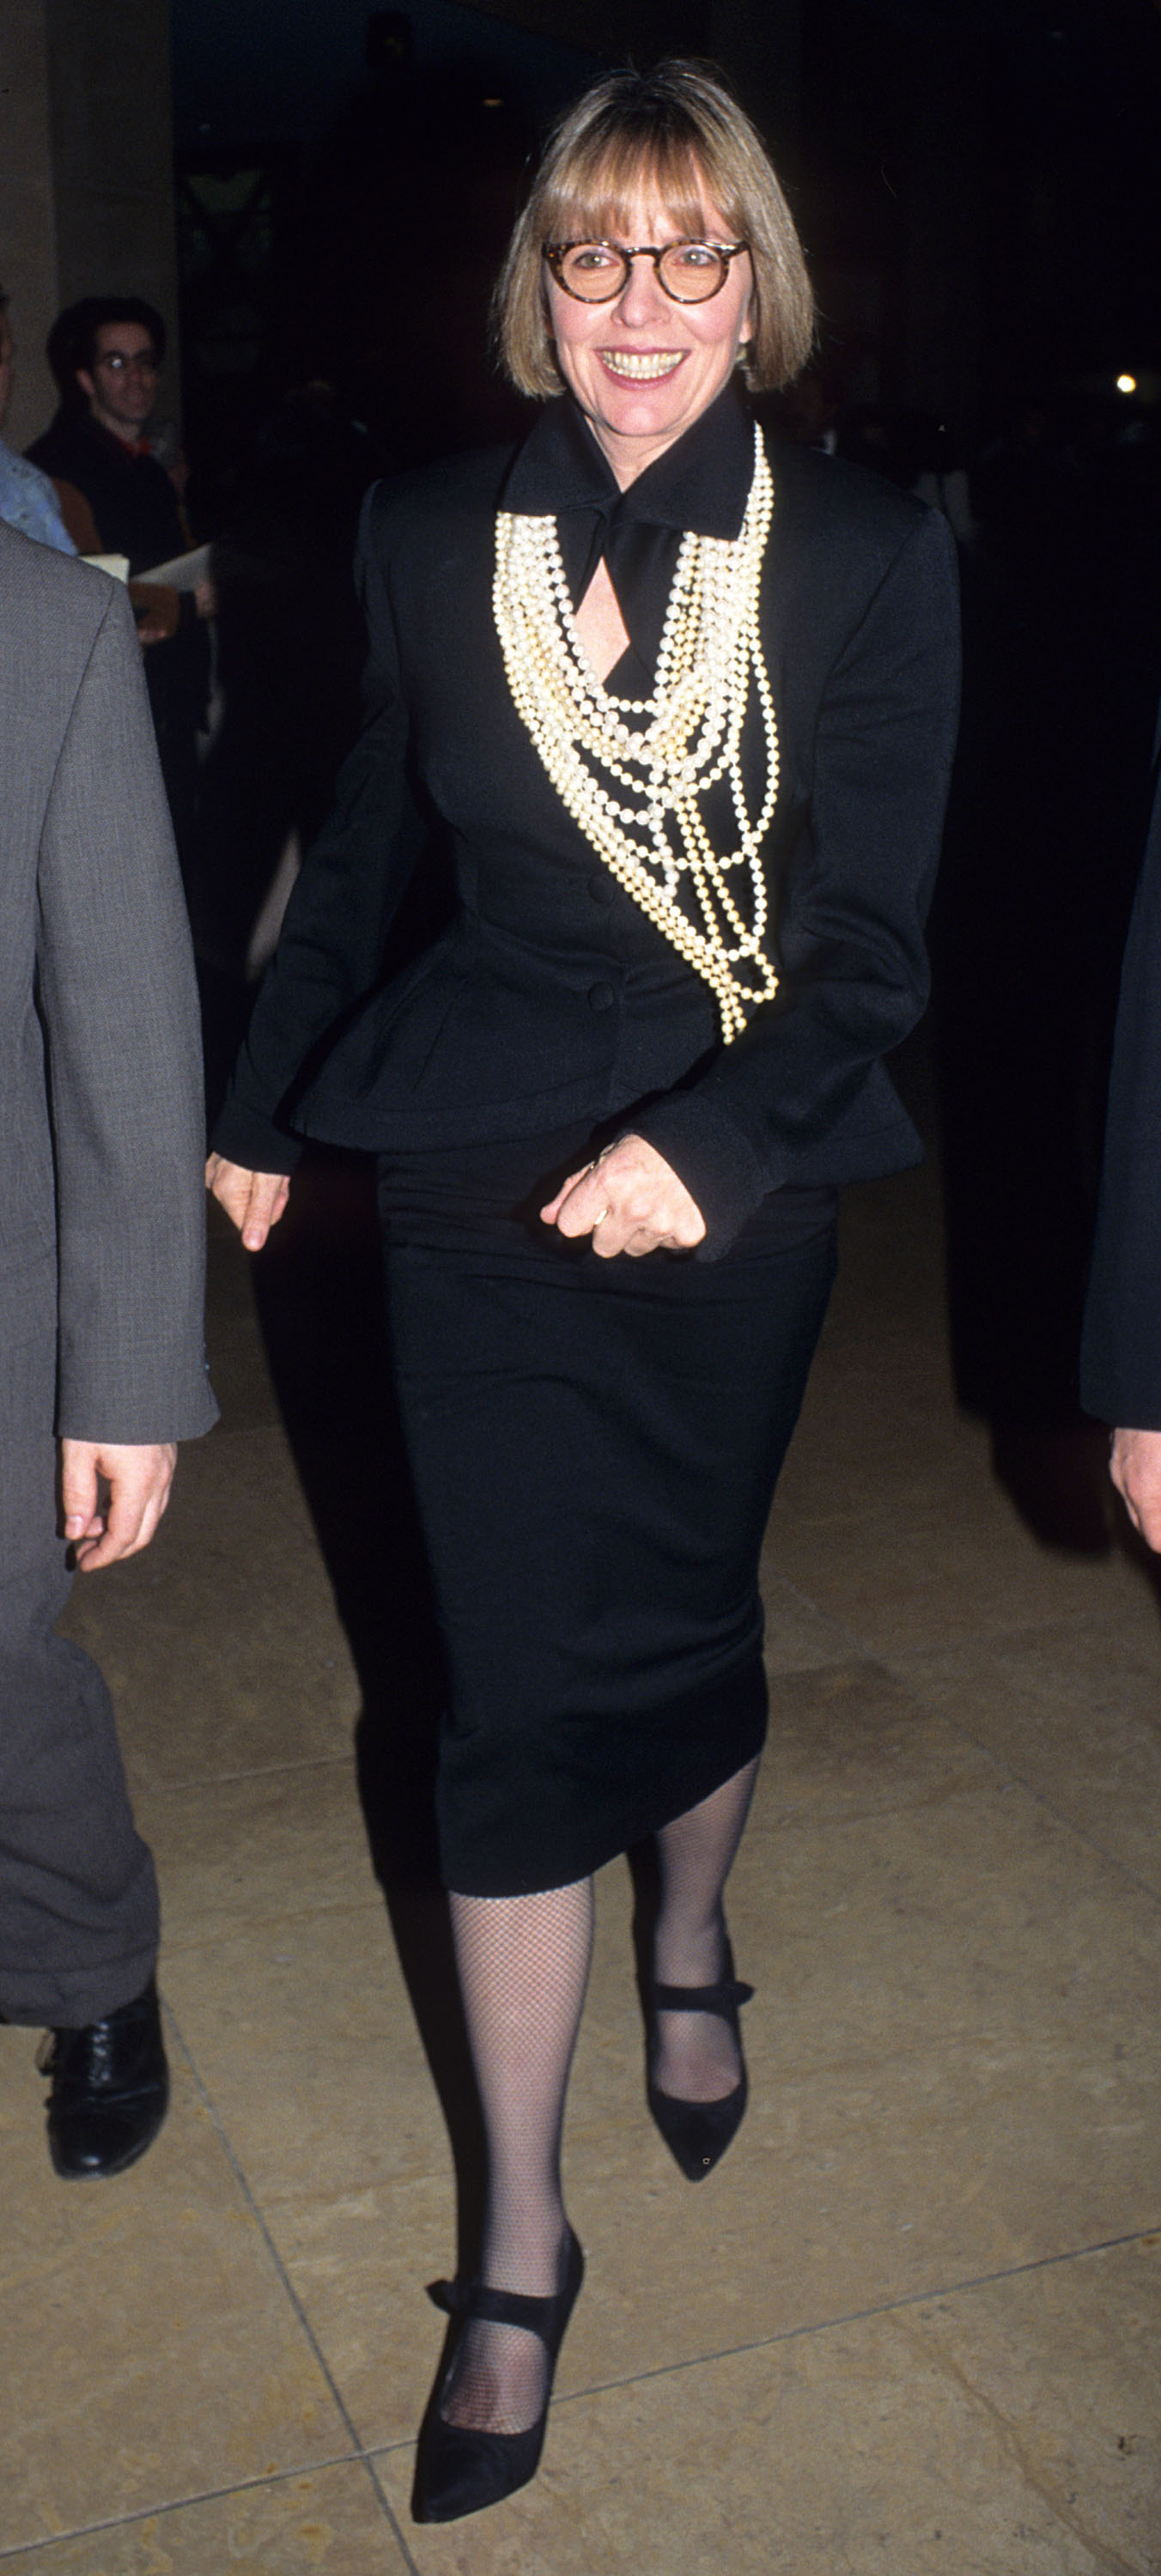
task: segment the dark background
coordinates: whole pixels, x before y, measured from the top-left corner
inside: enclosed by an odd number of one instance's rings
[[[208,476],[282,387],[314,372],[338,377],[372,430],[402,455],[469,443],[503,424],[506,402],[483,356],[488,287],[525,171],[548,117],[608,64],[684,47],[719,59],[769,140],[805,239],[820,296],[820,368],[828,397],[846,403],[922,407],[946,416],[957,451],[970,455],[1006,425],[1019,398],[1047,392],[1097,416],[1135,407],[1114,392],[1117,373],[1132,372],[1149,406],[1161,390],[1161,188],[1161,14],[1151,0],[799,0],[799,5],[569,4],[484,9],[430,0],[393,12],[336,0],[173,0],[174,86],[188,436]]]

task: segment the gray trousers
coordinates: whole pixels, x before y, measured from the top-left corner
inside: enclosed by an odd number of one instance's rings
[[[96,1664],[81,1649],[52,1633],[71,1589],[64,1544],[57,1534],[56,1443],[43,1437],[5,1440],[0,1451],[0,2015],[15,2023],[76,2028],[103,2018],[142,1991],[155,1967],[159,1927],[157,1890],[151,1855],[134,1829],[108,1691]]]

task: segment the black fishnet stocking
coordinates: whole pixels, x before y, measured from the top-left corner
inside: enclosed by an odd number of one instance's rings
[[[488,2142],[489,2168],[481,2278],[490,2286],[549,2297],[563,2284],[566,2220],[561,2188],[560,2149],[565,2095],[590,1965],[593,1916],[592,1883],[589,1879],[534,1895],[495,1899],[451,1894],[452,1923],[465,2013]],[[522,2329],[473,2319],[464,2328],[440,2411],[449,2422],[508,2434],[526,2429],[540,2415],[545,2395],[545,2350],[538,2337]]]
[[[704,1801],[678,1818],[659,1833],[660,1903],[654,1941],[654,1973],[658,1983],[691,1986],[715,1984],[724,1974],[727,1948],[722,1896],[748,1814],[758,1767],[757,1758]],[[706,2101],[724,2098],[738,2084],[741,2068],[737,2046],[729,2026],[714,2013],[662,2012],[657,2015],[657,2038],[651,2073],[660,2090],[681,2100]]]

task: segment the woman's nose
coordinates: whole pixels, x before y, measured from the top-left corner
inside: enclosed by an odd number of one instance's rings
[[[665,296],[652,259],[647,253],[635,252],[631,258],[629,276],[618,300],[617,310],[620,318],[631,326],[649,322],[666,311],[670,300]]]

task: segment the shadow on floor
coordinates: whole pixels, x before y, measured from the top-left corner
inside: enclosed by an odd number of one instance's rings
[[[372,1862],[384,1895],[409,1996],[449,2133],[458,2183],[460,2268],[477,2269],[483,2195],[483,2134],[456,1977],[447,1899],[439,1878],[434,1796],[438,1721],[443,1687],[442,1659],[426,1561],[392,1385],[386,1332],[373,1165],[369,1158],[312,1150],[298,1170],[286,1215],[253,1269],[255,1297],[268,1362],[288,1438],[358,1674],[362,1703],[355,1736],[357,1779]]]

